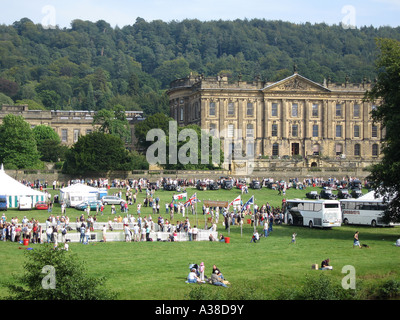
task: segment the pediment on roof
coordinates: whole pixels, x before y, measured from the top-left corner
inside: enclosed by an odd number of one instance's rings
[[[287,91],[294,92],[292,91],[299,92],[303,91],[306,92],[330,92],[330,90],[326,87],[295,73],[294,75],[277,82],[270,84],[263,88],[263,91]]]

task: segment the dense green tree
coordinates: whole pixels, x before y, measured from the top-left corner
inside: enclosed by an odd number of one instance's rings
[[[61,140],[57,133],[50,127],[45,125],[38,125],[33,128],[33,133],[37,144],[37,148],[41,156],[40,160],[48,162],[56,162],[63,158],[65,152],[65,148],[61,144]]]
[[[110,134],[119,138],[126,143],[131,142],[131,135],[129,123],[126,117],[124,108],[120,105],[116,105],[112,110],[108,110],[104,109],[98,111],[95,115],[93,121],[93,125],[99,125],[98,130],[101,132]]]
[[[23,169],[32,168],[38,168],[40,165],[40,155],[37,149],[36,140],[28,122],[26,122],[22,116],[16,116],[12,114],[8,114],[3,118],[3,122],[0,126],[0,163],[3,163],[5,167]]]
[[[6,95],[10,97],[12,97],[16,95],[19,89],[18,85],[16,82],[5,79],[0,78],[0,93],[4,93]]]
[[[52,90],[42,90],[38,95],[40,98],[44,106],[48,109],[56,110],[59,105],[60,97],[60,96],[56,91]]]
[[[116,298],[117,294],[105,286],[106,282],[106,277],[94,277],[88,274],[86,263],[80,260],[77,255],[68,251],[60,249],[54,249],[51,245],[45,244],[34,248],[36,250],[26,251],[25,262],[23,266],[24,270],[23,274],[12,274],[12,282],[8,278],[5,285],[10,293],[6,300],[111,300]]]
[[[373,166],[369,178],[378,194],[391,200],[385,213],[385,216],[388,221],[400,222],[400,115],[400,42],[392,39],[379,39],[377,42],[380,49],[380,54],[376,64],[378,75],[377,82],[373,88],[367,93],[367,98],[377,104],[376,109],[372,111],[372,116],[375,122],[380,122],[384,131],[383,146],[382,151],[383,157],[380,163]]]
[[[16,100],[15,104],[20,105],[28,105],[28,109],[31,110],[46,110],[44,106],[40,103],[36,101],[29,99],[25,99],[21,100]]]
[[[14,101],[9,97],[6,95],[2,93],[0,93],[0,106],[4,104],[5,105],[14,105]]]
[[[163,62],[162,65],[155,69],[154,74],[161,82],[164,87],[167,87],[171,81],[188,76],[191,71],[189,67],[189,63],[183,57],[172,60]]]
[[[159,129],[163,131],[168,137],[169,131],[169,122],[174,120],[163,113],[158,113],[148,117],[143,121],[140,122],[135,125],[135,136],[137,140],[137,144],[139,149],[147,149],[153,142],[146,140],[147,133],[152,129]]]
[[[63,172],[65,173],[83,176],[93,174],[105,173],[109,171],[114,171],[119,170],[124,171],[128,171],[136,169],[136,164],[134,163],[132,155],[126,150],[123,142],[120,138],[113,135],[95,131],[95,132],[79,137],[78,141],[70,148],[66,155],[66,160],[63,167]]]
[[[167,140],[167,162],[164,166],[165,169],[182,170],[211,170],[220,168],[224,160],[224,155],[222,151],[220,140],[212,136],[208,133],[204,131],[197,125],[190,125],[183,127],[178,127],[176,134],[176,142],[171,139],[172,134],[170,130]],[[176,152],[176,160],[169,157],[172,152]],[[177,146],[175,150],[173,150],[173,146]],[[202,144],[202,139],[206,142]]]
[[[87,92],[87,101],[86,99],[87,105],[87,109],[90,110],[95,110],[96,106],[96,104],[94,94],[93,86],[91,82],[89,82]]]

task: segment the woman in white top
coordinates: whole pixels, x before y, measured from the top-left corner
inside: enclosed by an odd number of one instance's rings
[[[197,239],[198,230],[196,226],[195,225],[192,229],[193,242],[194,241],[198,240]]]

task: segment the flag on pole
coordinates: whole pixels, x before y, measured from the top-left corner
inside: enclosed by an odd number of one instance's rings
[[[197,199],[197,196],[195,192],[184,204],[185,207],[189,207],[188,206],[193,204],[197,202],[199,202],[201,201]]]
[[[254,204],[254,194],[242,207],[241,212],[242,212],[246,209],[248,205],[253,204]]]
[[[241,202],[241,195],[239,195],[239,196],[234,199],[234,200],[229,203],[228,208],[233,205],[239,205]]]
[[[182,194],[174,195],[173,197],[174,201],[175,201],[179,200],[186,201],[187,195],[187,193],[180,193]]]

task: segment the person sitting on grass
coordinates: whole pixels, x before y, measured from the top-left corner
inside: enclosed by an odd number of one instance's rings
[[[259,241],[260,237],[259,239],[259,235],[257,231],[255,231],[250,242],[252,242],[257,243],[255,242]]]
[[[186,283],[202,283],[202,282],[199,277],[198,277],[196,273],[196,269],[194,268],[193,267],[188,275]]]
[[[333,269],[332,266],[329,265],[330,260],[329,258],[327,259],[322,261],[321,264],[321,270],[331,270]]]
[[[228,286],[224,283],[222,278],[221,277],[219,270],[216,270],[211,276],[211,281],[213,285],[226,287]]]

